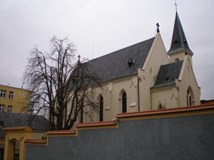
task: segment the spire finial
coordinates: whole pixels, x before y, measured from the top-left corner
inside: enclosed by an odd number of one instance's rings
[[[160,32],[159,27],[160,27],[159,23],[156,23],[157,29],[157,33],[159,33]]]
[[[78,57],[78,62],[80,62],[81,55],[80,57],[80,55],[76,56]]]
[[[175,0],[175,4],[174,2],[176,13],[177,11],[177,5],[178,7],[176,0]]]

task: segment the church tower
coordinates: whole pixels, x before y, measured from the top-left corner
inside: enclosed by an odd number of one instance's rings
[[[189,57],[191,63],[192,65],[192,59],[193,53],[189,47],[188,42],[185,35],[184,31],[179,18],[177,11],[176,12],[175,21],[174,26],[173,33],[172,37],[171,46],[168,52],[168,54],[170,57],[170,63],[182,60],[187,56]]]

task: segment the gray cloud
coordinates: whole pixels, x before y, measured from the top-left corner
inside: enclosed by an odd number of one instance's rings
[[[31,49],[36,45],[41,50],[49,51],[49,40],[54,35],[60,38],[68,37],[71,41],[75,43],[79,53],[83,57],[91,59],[138,42],[154,36],[156,28],[155,24],[159,22],[161,26],[161,34],[167,50],[170,46],[175,13],[174,1],[166,0],[159,1],[153,0],[101,0],[81,0],[77,1],[71,0],[63,0],[59,1],[53,0],[2,0],[0,3],[0,23],[1,27],[0,32],[0,55],[1,59],[0,68],[0,83],[20,87],[22,83],[22,75],[27,62],[27,58]],[[184,0],[180,0],[178,6],[178,12],[188,40],[190,47],[194,52],[193,61],[195,73],[202,91],[202,99],[210,99],[214,98],[214,86],[211,84],[214,79],[214,68],[213,57],[214,25],[212,21],[214,17],[214,13],[212,9],[214,5],[214,1],[210,0],[204,1]]]

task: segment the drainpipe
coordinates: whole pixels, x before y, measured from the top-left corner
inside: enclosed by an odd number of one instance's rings
[[[137,75],[137,93],[138,107],[138,112],[140,112],[140,93],[139,80],[140,79]]]

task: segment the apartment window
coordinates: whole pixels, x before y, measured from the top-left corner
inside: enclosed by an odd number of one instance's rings
[[[5,97],[6,95],[6,90],[0,90],[0,97]]]
[[[9,94],[9,99],[13,99],[14,92],[10,91]]]
[[[8,105],[7,112],[12,112],[12,106],[10,105]]]
[[[4,112],[5,105],[1,104],[0,105],[0,112]]]

